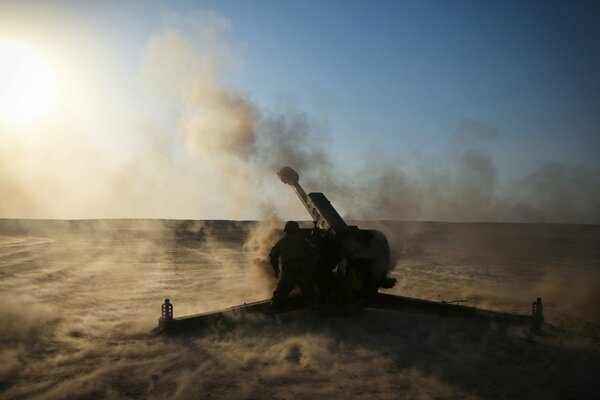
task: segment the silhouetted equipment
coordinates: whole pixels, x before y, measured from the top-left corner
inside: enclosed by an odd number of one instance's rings
[[[314,225],[314,229],[304,229],[305,234],[309,235],[318,250],[320,256],[316,268],[316,281],[324,295],[333,292],[339,296],[342,291],[343,301],[350,302],[358,298],[365,298],[376,294],[379,288],[390,288],[395,285],[396,280],[387,276],[388,271],[392,268],[389,245],[387,239],[383,233],[377,230],[360,229],[356,226],[348,225],[323,193],[315,192],[307,194],[299,182],[299,174],[290,167],[283,167],[277,174],[282,182],[291,186],[312,218]],[[336,268],[336,277],[327,276]]]
[[[163,330],[168,328],[169,324],[171,324],[174,318],[173,317],[173,305],[170,301],[170,299],[165,299],[164,302],[161,307],[161,316],[159,320],[159,329]]]
[[[538,328],[544,323],[543,306],[541,299],[541,298],[538,297],[532,304],[532,315],[533,325]]]
[[[450,302],[443,301],[434,301],[388,294],[377,292],[381,288],[392,288],[397,280],[386,276],[391,266],[389,245],[385,235],[381,231],[360,229],[355,226],[348,226],[323,193],[306,193],[299,183],[299,174],[290,167],[284,167],[278,173],[280,180],[292,187],[313,219],[314,228],[299,228],[293,220],[287,223],[284,230],[297,229],[314,243],[319,253],[319,259],[315,268],[313,280],[319,286],[321,305],[332,306],[334,311],[350,306],[354,308],[373,308],[407,312],[432,314],[448,317],[460,317],[476,321],[528,325],[535,331],[539,330],[544,322],[543,308],[541,298],[532,303],[531,315],[523,315],[478,309],[459,304],[468,300],[461,299]],[[271,301],[267,300],[249,303],[217,311],[175,318],[173,312],[173,305],[169,299],[165,299],[157,331],[161,333],[179,332],[217,326],[231,327],[235,325],[235,314],[256,313],[272,315]],[[306,299],[300,296],[290,296],[286,300],[283,312],[296,311],[309,308]]]
[[[377,293],[376,295],[364,300],[361,308],[370,308],[457,318],[463,318],[470,321],[488,323],[517,325],[532,328],[533,332],[538,332],[543,324],[533,315],[525,315],[480,309],[468,306],[381,293]],[[213,327],[235,327],[236,316],[247,314],[255,314],[272,315],[271,300],[262,300],[220,310],[176,318],[165,318],[161,317],[156,333],[178,333],[191,332]],[[301,311],[308,308],[302,296],[294,295],[286,298],[285,312]]]

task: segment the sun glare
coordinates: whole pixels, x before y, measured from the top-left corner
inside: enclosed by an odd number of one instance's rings
[[[19,127],[33,122],[48,112],[56,101],[57,91],[56,77],[49,63],[43,58],[28,48],[15,42],[8,41],[0,38],[0,123],[12,126]]]

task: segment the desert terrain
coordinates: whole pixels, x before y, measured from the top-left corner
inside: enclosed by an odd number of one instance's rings
[[[10,399],[137,399],[142,398],[211,399],[305,399],[590,399],[598,397],[600,365],[600,226],[591,225],[407,222],[357,222],[362,227],[385,231],[397,260],[391,275],[399,279],[396,287],[385,292],[442,301],[468,300],[467,305],[527,315],[535,298],[542,297],[547,324],[538,336],[521,327],[474,324],[466,320],[405,313],[367,310],[319,319],[302,313],[276,320],[258,316],[240,317],[233,330],[216,327],[200,334],[169,337],[153,335],[164,297],[172,299],[176,317],[269,298],[276,280],[263,272],[264,258],[282,226],[281,222],[138,220],[0,220],[0,397]]]

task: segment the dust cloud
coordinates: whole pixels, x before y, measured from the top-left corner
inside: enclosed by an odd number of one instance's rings
[[[283,235],[282,229],[283,223],[281,220],[259,221],[251,228],[243,247],[248,255],[247,265],[253,265],[260,286],[265,288],[265,296],[267,299],[275,288],[277,282],[273,278],[273,270],[268,255],[272,247]]]
[[[140,67],[136,78],[140,86],[130,109],[121,109],[102,97],[96,98],[98,107],[61,113],[39,125],[19,131],[7,126],[0,127],[0,187],[3,197],[0,207],[0,216],[11,218],[122,218],[273,219],[277,216],[304,215],[295,197],[273,175],[282,166],[289,165],[297,170],[307,191],[324,191],[346,218],[362,219],[584,223],[600,222],[600,172],[594,167],[559,161],[540,161],[537,167],[509,180],[503,176],[485,146],[501,137],[502,132],[475,118],[464,117],[455,124],[449,154],[439,154],[435,160],[418,158],[399,160],[392,154],[367,154],[349,167],[340,167],[335,157],[336,144],[330,131],[292,102],[270,109],[255,103],[251,94],[228,83],[226,76],[243,64],[241,51],[230,39],[231,23],[223,16],[210,12],[198,12],[167,19],[163,28],[150,37],[140,53]],[[273,215],[265,215],[264,210],[271,210]]]
[[[202,334],[168,337],[152,335],[164,297],[173,300],[176,317],[266,298],[263,287],[258,286],[249,261],[279,233],[278,222],[139,220],[62,221],[0,220],[0,291],[4,294],[0,310],[0,397],[44,399],[83,398],[323,398],[493,399],[516,398],[593,398],[599,389],[595,372],[600,366],[597,338],[600,321],[587,312],[572,314],[584,304],[593,306],[597,296],[583,301],[583,291],[566,285],[583,277],[597,276],[599,233],[596,226],[500,224],[460,224],[379,222],[383,228],[403,234],[390,237],[402,254],[402,269],[393,271],[400,284],[390,292],[448,301],[466,296],[470,305],[526,314],[535,295],[544,296],[546,320],[551,324],[541,336],[531,336],[526,329],[486,325],[458,319],[367,310],[319,319],[298,312],[274,321],[262,316],[242,316],[233,320],[233,329],[209,326]],[[556,291],[579,298],[571,307]],[[563,280],[564,288],[550,287],[549,282]]]

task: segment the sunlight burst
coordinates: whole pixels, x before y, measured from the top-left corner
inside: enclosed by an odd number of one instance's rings
[[[0,123],[18,127],[33,122],[49,111],[56,102],[57,92],[57,82],[55,74],[48,62],[42,57],[23,45],[0,38]]]

